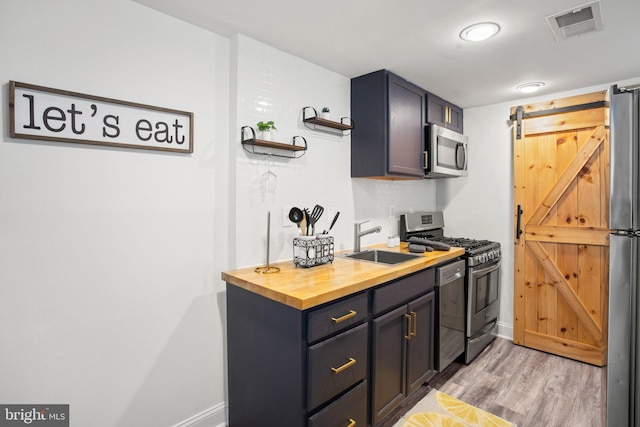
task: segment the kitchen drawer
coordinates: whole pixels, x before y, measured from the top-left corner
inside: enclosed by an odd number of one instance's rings
[[[307,343],[312,343],[332,334],[346,329],[363,321],[367,318],[368,300],[368,294],[367,292],[342,300],[320,309],[312,311],[308,314],[308,329],[307,333],[308,339]]]
[[[378,288],[373,291],[373,314],[377,315],[386,311],[392,309],[432,290],[435,286],[435,268],[430,268],[414,274]]]
[[[308,427],[331,427],[366,426],[367,416],[367,382],[365,381],[313,416],[309,418]]]
[[[307,410],[312,410],[358,382],[366,378],[368,362],[368,322],[308,348]]]

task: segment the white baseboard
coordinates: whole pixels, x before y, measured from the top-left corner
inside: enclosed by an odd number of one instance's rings
[[[226,427],[226,423],[225,412],[226,406],[224,402],[221,403],[203,411],[173,426],[174,427]]]
[[[502,338],[509,339],[507,340],[513,341],[513,326],[514,325],[505,323],[499,322],[498,323],[498,331],[497,335]]]

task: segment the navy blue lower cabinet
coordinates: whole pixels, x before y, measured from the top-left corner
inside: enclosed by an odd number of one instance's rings
[[[301,311],[227,283],[227,319],[229,411],[229,427],[310,426],[366,426],[368,422],[368,370],[369,338],[368,291],[308,310]]]
[[[411,393],[433,375],[434,298],[435,270],[430,268],[308,310],[300,310],[227,283],[227,323],[228,403],[230,427],[324,427],[375,426]]]
[[[372,391],[371,404],[371,418],[373,426],[380,422],[410,394],[435,375],[434,364],[435,302],[435,269],[428,269],[373,290],[373,311],[371,349],[371,375],[370,379]]]
[[[309,427],[332,427],[367,426],[367,391],[368,383],[364,381],[328,406],[309,418]]]

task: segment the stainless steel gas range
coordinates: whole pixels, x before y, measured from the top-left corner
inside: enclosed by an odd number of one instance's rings
[[[464,353],[464,362],[469,363],[497,336],[499,309],[501,250],[499,243],[486,240],[478,240],[467,238],[453,238],[444,236],[444,222],[442,212],[421,212],[405,214],[400,217],[400,239],[407,242],[412,237],[418,237],[466,249],[464,259],[466,266],[463,283],[464,293],[450,290],[440,293],[441,299],[436,303],[439,326],[436,330],[436,360],[448,362],[435,367],[438,371],[444,369],[457,348],[463,349],[457,355]],[[451,319],[463,316],[464,333],[454,334]],[[455,301],[455,294],[464,295],[464,302]],[[460,339],[463,343],[451,342]],[[438,298],[438,287],[436,287],[436,297]],[[460,313],[450,312],[457,309]],[[460,277],[463,273],[457,273]]]

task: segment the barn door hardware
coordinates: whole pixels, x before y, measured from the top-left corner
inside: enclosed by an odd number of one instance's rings
[[[523,210],[521,209],[521,205],[517,205],[517,216],[516,235],[516,239],[519,240],[520,236],[523,232],[521,228],[521,217],[523,213]]]
[[[597,101],[595,102],[587,103],[545,110],[528,112],[524,112],[524,106],[518,106],[515,113],[510,115],[510,121],[516,121],[516,139],[522,139],[522,120],[525,119],[573,112],[604,107],[608,107],[608,101]]]
[[[521,139],[522,135],[522,123],[524,112],[524,107],[522,106],[518,106],[516,110],[515,116],[515,120],[517,120],[517,122],[516,127],[517,125],[516,134],[516,139]],[[512,114],[511,118],[512,122],[514,120],[513,116]]]

